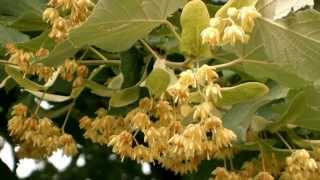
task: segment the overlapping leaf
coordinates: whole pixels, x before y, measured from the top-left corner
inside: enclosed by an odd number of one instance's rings
[[[70,33],[70,40],[77,46],[80,47],[86,44],[95,45],[103,49],[110,51],[120,51],[128,49],[134,43],[148,34],[156,27],[165,21],[168,16],[169,16],[184,4],[186,0],[134,0],[136,1],[128,0],[100,0],[96,6],[96,7],[86,23],[79,28]]]

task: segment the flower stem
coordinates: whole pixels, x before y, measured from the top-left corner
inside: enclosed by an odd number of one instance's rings
[[[170,21],[166,20],[165,23],[166,26],[168,27],[178,40],[180,42],[181,42],[181,38],[179,34],[177,33],[175,29],[177,29],[175,27]]]
[[[157,60],[162,58],[150,47],[150,46],[146,41],[141,39],[140,41],[147,49]]]

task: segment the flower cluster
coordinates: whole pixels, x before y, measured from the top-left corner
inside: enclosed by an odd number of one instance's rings
[[[61,148],[65,154],[70,156],[76,154],[77,150],[76,143],[72,136],[66,133],[62,132],[59,128],[55,126],[51,120],[47,118],[43,118],[39,119],[35,117],[28,116],[28,109],[25,105],[19,104],[13,107],[12,117],[8,123],[8,129],[12,137],[19,142],[19,147],[18,154],[21,158],[26,157],[38,159],[47,157],[51,155],[55,151]]]
[[[58,41],[60,41],[64,40],[68,37],[69,31],[73,28],[77,27],[83,23],[87,18],[90,14],[92,8],[93,8],[94,4],[89,0],[50,0],[48,4],[50,7],[47,8],[43,13],[43,19],[52,25],[52,28],[50,34],[49,32],[49,37],[50,37]]]
[[[309,152],[303,149],[301,150],[297,150],[293,152],[291,156],[287,157],[286,162],[287,166],[285,170],[281,175],[281,179],[286,180],[292,180],[311,179],[317,179],[320,177],[320,173],[319,168],[320,168],[319,163],[316,162],[315,159],[311,158]]]
[[[35,52],[26,51],[22,49],[17,48],[16,45],[15,45],[11,43],[7,43],[6,46],[7,52],[10,56],[9,60],[8,60],[10,63],[18,65],[23,73],[26,74],[37,75],[41,81],[42,78],[46,81],[51,77],[54,70],[53,68],[42,65],[44,64],[38,63],[32,64],[33,57],[34,58],[39,58],[48,56],[49,52],[50,51],[44,48],[41,48]]]
[[[87,66],[79,64],[74,60],[66,59],[64,63],[61,67],[61,75],[62,79],[69,81],[73,81],[73,86],[76,87],[80,86],[84,83],[84,79],[88,76],[89,71],[87,67]]]
[[[201,32],[202,42],[210,44],[213,47],[220,45],[228,44],[235,45],[236,42],[247,43],[249,39],[248,33],[252,31],[255,24],[255,19],[261,16],[254,6],[246,6],[239,9],[232,7],[228,8],[227,13],[227,17],[215,17],[210,20],[210,26],[205,29]]]
[[[47,81],[51,78],[53,74],[57,69],[52,67],[46,66],[40,63],[32,63],[33,58],[39,57],[37,58],[45,57],[49,55],[49,51],[47,49],[41,48],[35,52],[31,52],[20,49],[16,47],[16,45],[10,43],[6,45],[8,54],[10,55],[9,62],[18,66],[21,71],[26,75],[34,75],[38,76],[39,80]],[[84,83],[84,79],[88,76],[89,71],[86,65],[78,64],[75,60],[67,59],[63,63],[59,68],[61,69],[60,73],[60,77],[65,80],[69,81],[73,81],[73,86],[76,87],[80,86]]]
[[[80,127],[85,130],[85,137],[100,144],[107,144],[112,147],[113,151],[121,156],[122,159],[128,157],[139,162],[158,162],[164,167],[178,173],[182,174],[196,170],[201,161],[205,159],[211,159],[232,154],[230,150],[232,143],[237,137],[231,130],[224,128],[217,109],[215,108],[213,100],[221,94],[216,83],[218,75],[211,67],[204,65],[194,72],[188,70],[181,73],[177,83],[170,87],[166,93],[160,99],[150,98],[144,98],[140,100],[138,107],[132,110],[124,117],[116,117],[107,115],[106,111],[99,113],[95,120],[85,117],[80,120]],[[191,102],[190,97],[194,90],[201,94],[205,93],[204,100],[198,103]]]

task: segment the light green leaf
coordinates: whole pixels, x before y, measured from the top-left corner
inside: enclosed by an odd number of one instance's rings
[[[320,42],[319,40],[308,37],[307,34],[303,34],[294,29],[289,26],[285,26],[279,23],[278,23],[265,19],[259,21],[259,26],[261,30],[262,35],[267,54],[272,62],[275,63],[283,69],[283,71],[286,71],[292,74],[297,74],[301,78],[307,81],[313,81],[319,79],[320,75],[320,61],[318,60],[320,57]],[[309,23],[309,32],[314,31],[313,27]],[[301,22],[294,22],[297,23],[303,23]]]
[[[140,87],[136,86],[134,86],[132,87],[118,91],[117,91],[112,95],[110,100],[109,103],[112,107],[123,107],[133,103],[139,99],[140,93]]]
[[[170,75],[166,70],[158,68],[157,68],[153,70],[146,79],[145,81],[145,85],[148,89],[150,93],[150,94],[154,95],[158,97],[162,95],[166,90],[170,83]]]
[[[27,90],[27,91],[33,95],[46,101],[53,102],[64,102],[70,100],[71,98],[70,96],[66,96],[58,95],[54,94],[46,93],[43,95],[44,92],[37,91]]]
[[[124,81],[124,77],[122,73],[120,73],[111,80],[108,85],[108,88],[117,90],[121,89],[122,85]]]
[[[181,24],[182,28],[182,33],[181,37],[180,48],[181,52],[182,52],[188,56],[195,57],[210,57],[211,55],[210,48],[208,44],[203,44],[200,35],[202,30],[203,30],[209,26],[210,16],[207,8],[205,3],[200,0],[192,0],[187,3],[183,9],[180,19]]]
[[[270,78],[288,87],[295,88],[304,87],[319,79],[320,75],[320,71],[317,70],[320,68],[320,61],[317,60],[320,58],[320,33],[313,27],[318,27],[320,23],[320,13],[314,10],[308,10],[304,11],[298,12],[280,21],[273,21],[266,19],[259,19],[255,31],[251,36],[249,43],[237,46],[232,50],[239,58],[243,59],[242,67],[245,72],[256,78]],[[238,66],[240,69],[241,65]]]
[[[221,91],[222,96],[218,101],[218,105],[226,106],[241,103],[247,102],[252,100],[256,100],[258,98],[262,97],[268,93],[269,92],[269,88],[265,85],[261,83],[255,82],[247,82],[249,83],[244,83],[237,86],[225,88],[222,88]]]
[[[131,0],[100,0],[97,4],[92,14],[84,24],[70,33],[70,39],[77,47],[81,47],[84,45],[95,45],[105,50],[115,52],[122,51],[128,49],[139,39],[143,38],[151,32],[156,27],[165,22],[166,18],[173,13],[185,3],[185,0]]]
[[[45,90],[46,89],[42,86],[26,78],[24,78],[23,73],[18,70],[15,68],[10,66],[6,66],[5,68],[5,72],[13,79],[22,87],[28,90],[37,91],[41,90]]]

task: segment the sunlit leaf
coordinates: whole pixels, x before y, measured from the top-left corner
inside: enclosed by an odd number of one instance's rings
[[[145,81],[145,85],[148,89],[151,94],[156,96],[158,97],[165,92],[170,83],[170,76],[168,72],[163,69],[157,68],[153,70],[146,79]]]
[[[117,91],[112,95],[110,100],[109,102],[112,107],[123,107],[133,103],[139,99],[140,93],[140,87],[136,86]]]
[[[221,91],[222,97],[218,100],[218,104],[221,105],[231,105],[245,102],[253,100],[255,100],[260,97],[262,97],[265,95],[269,92],[269,88],[265,85],[261,83],[253,82],[247,82],[249,83],[244,83],[237,86],[225,88],[222,88]]]
[[[130,0],[100,0],[97,4],[92,14],[87,21],[81,27],[76,29],[70,33],[70,39],[76,47],[81,47],[84,45],[95,45],[107,51],[122,51],[128,49],[139,39],[143,38],[151,32],[156,27],[165,22],[166,18],[173,13],[185,3],[185,0],[141,0],[134,1]]]

